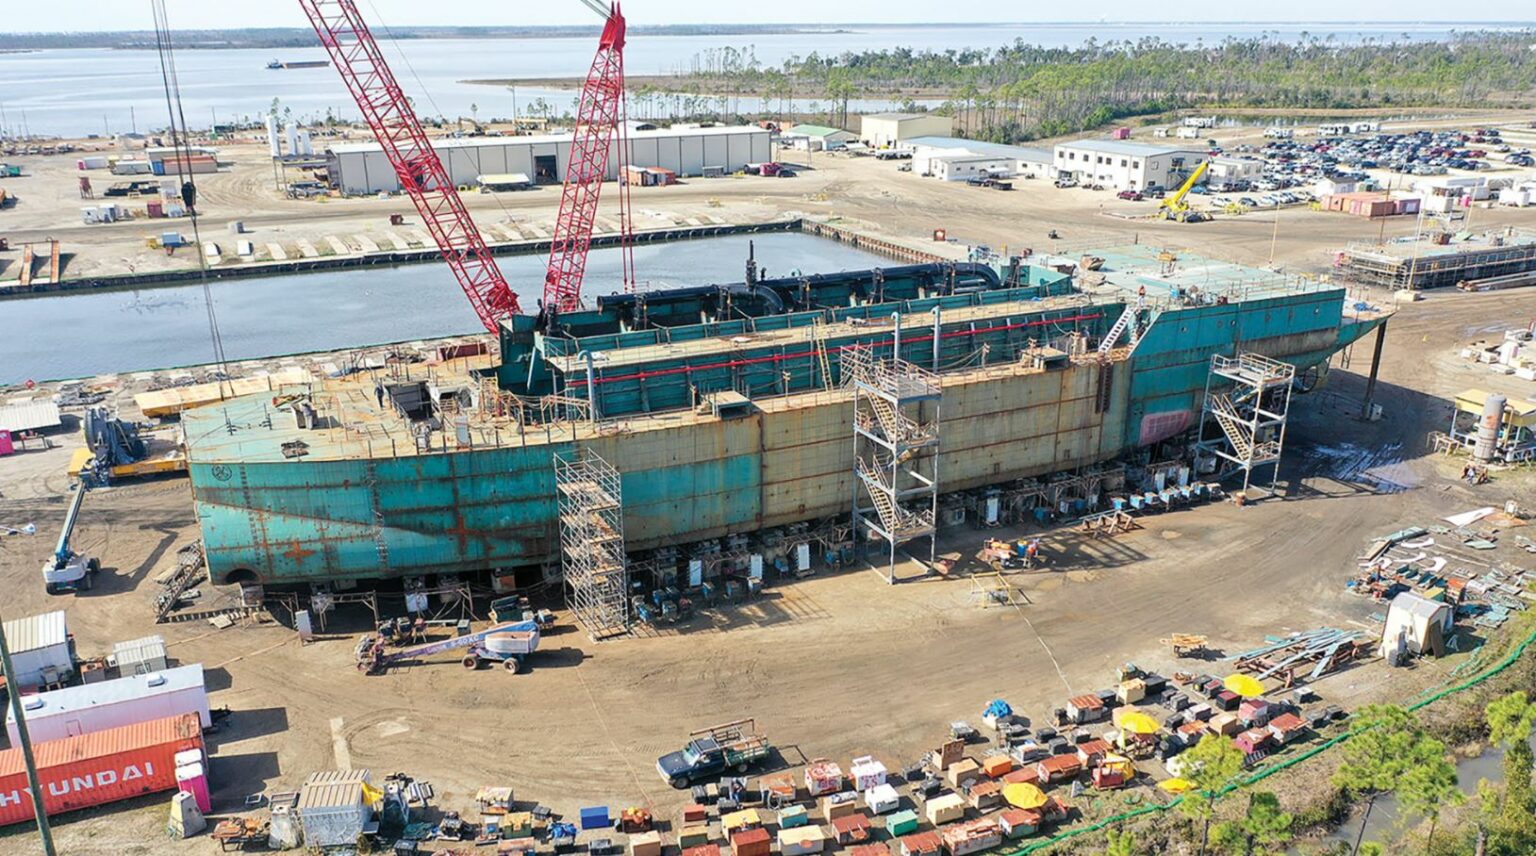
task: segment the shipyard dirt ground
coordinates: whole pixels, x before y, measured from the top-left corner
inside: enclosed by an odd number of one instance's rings
[[[978,608],[963,575],[889,587],[868,568],[774,586],[756,601],[639,638],[592,644],[561,615],[563,632],[549,634],[526,674],[465,673],[451,657],[366,678],[352,668],[353,640],[366,628],[361,611],[306,647],[285,627],[268,624],[215,629],[204,622],[152,626],[153,579],[197,533],[188,487],[182,479],[143,483],[95,493],[87,502],[76,546],[102,558],[107,571],[95,591],[75,597],[48,598],[36,577],[63,514],[65,447],[4,460],[0,524],[37,523],[40,535],[0,537],[0,575],[8,617],[66,608],[81,656],[104,653],[114,641],[163,632],[174,660],[206,665],[214,706],[233,710],[227,728],[212,737],[216,813],[238,814],[246,794],[295,790],[312,770],[367,767],[378,777],[399,770],[434,783],[441,807],[468,810],[480,785],[511,785],[518,797],[570,813],[583,804],[648,805],[670,819],[687,799],[660,780],[653,759],[680,746],[689,730],[736,717],[755,716],[788,763],[872,753],[895,769],[936,744],[954,719],[977,721],[988,700],[1001,696],[1039,724],[1070,695],[1111,686],[1115,667],[1129,660],[1158,671],[1223,669],[1221,664],[1174,660],[1157,641],[1175,632],[1204,634],[1226,654],[1255,647],[1268,635],[1325,626],[1367,629],[1383,606],[1346,594],[1343,584],[1370,537],[1471,508],[1533,495],[1530,474],[1505,475],[1475,489],[1456,479],[1459,463],[1430,454],[1424,436],[1448,421],[1449,395],[1492,380],[1485,368],[1465,363],[1454,352],[1465,341],[1536,315],[1536,292],[1435,294],[1391,320],[1378,397],[1387,417],[1374,423],[1357,420],[1370,343],[1357,344],[1349,370],[1335,370],[1323,390],[1296,400],[1282,483],[1287,498],[1243,507],[1222,503],[1145,519],[1143,530],[1092,542],[1066,532],[1046,536],[1053,570],[1014,578],[1030,602],[1017,608]],[[61,852],[73,854],[210,853],[217,849],[205,838],[173,843],[163,839],[164,798],[65,817],[56,827]],[[1370,662],[1323,679],[1316,687],[1328,703],[1400,698],[1444,678],[1460,656],[1399,672]],[[970,557],[990,533],[964,529],[947,534],[941,552]],[[5,850],[32,847],[31,836],[12,831]],[[1525,555],[1502,543],[1492,557],[1518,563]],[[230,596],[204,585],[205,603]]]
[[[1192,248],[1244,264],[1281,264],[1303,273],[1329,272],[1334,252],[1350,241],[1372,241],[1414,233],[1415,217],[1397,217],[1372,220],[1302,208],[1228,216],[1193,226],[1151,220],[1158,203],[1120,201],[1111,190],[1056,189],[1049,180],[1017,180],[1007,194],[898,171],[898,161],[784,150],[776,156],[798,170],[794,179],[747,176],[716,179],[688,179],[672,187],[634,188],[632,204],[637,229],[674,228],[716,223],[749,224],[798,217],[834,220],[884,238],[963,257],[967,244],[1045,251],[1140,241]],[[221,247],[220,268],[247,267],[274,259],[269,245],[277,245],[288,260],[299,260],[308,249],[319,256],[355,255],[373,247],[391,249],[397,237],[413,249],[431,248],[418,216],[405,196],[292,200],[282,193],[264,146],[248,141],[213,143],[232,165],[217,174],[198,176],[202,238]],[[110,201],[103,194],[109,184],[137,178],[90,171],[97,199],[79,199],[77,154],[16,157],[26,174],[5,183],[16,202],[0,212],[0,232],[9,238],[12,250],[0,253],[0,282],[17,279],[23,242],[61,240],[67,279],[129,273],[147,274],[195,268],[197,254],[188,248],[170,256],[146,242],[168,230],[193,235],[186,220],[142,219],[95,225],[82,223],[80,207]],[[532,236],[552,230],[561,197],[557,186],[520,192],[464,195],[467,207],[491,241],[503,240],[502,225]],[[1384,131],[1493,125],[1524,129],[1536,115],[1528,111],[1448,111],[1444,117],[1384,123]],[[1472,212],[1473,229],[1536,225],[1536,213],[1512,208],[1479,208]],[[1209,131],[1221,145],[1262,144],[1261,129],[1256,125]],[[1529,170],[1511,168],[1494,158],[1489,177],[1528,177]],[[615,194],[608,192],[599,217],[616,219]],[[255,253],[245,262],[236,256],[238,240],[251,241]],[[941,228],[954,243],[944,246],[922,239]],[[1380,173],[1380,180],[1401,187],[1407,177]],[[116,199],[130,210],[144,208],[138,197]],[[227,227],[236,220],[247,230],[237,237]],[[389,225],[392,213],[405,216],[403,227]],[[1136,138],[1150,142],[1150,133],[1142,128]],[[1062,236],[1058,242],[1046,238],[1053,229]],[[318,147],[343,139],[318,139]]]

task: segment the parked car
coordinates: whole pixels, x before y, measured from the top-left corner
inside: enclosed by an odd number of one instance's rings
[[[1059,178],[1054,181],[1055,187],[1064,189],[1076,187],[1077,183],[1074,179],[1068,178]]]
[[[1132,189],[1128,189],[1120,191],[1116,194],[1117,198],[1130,201],[1140,201],[1144,198],[1142,193]]]

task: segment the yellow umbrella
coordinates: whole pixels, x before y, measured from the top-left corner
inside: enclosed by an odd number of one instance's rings
[[[1194,789],[1194,784],[1181,778],[1172,778],[1159,783],[1158,787],[1166,792],[1173,794],[1182,794]]]
[[[1226,677],[1223,682],[1225,689],[1245,698],[1252,698],[1262,696],[1264,692],[1263,684],[1257,679],[1246,674],[1236,673]]]
[[[1018,782],[1006,785],[1003,789],[1003,796],[1007,802],[1017,808],[1024,809],[1032,809],[1037,808],[1045,804],[1047,797],[1039,787],[1029,783]]]
[[[1136,734],[1155,734],[1160,728],[1159,723],[1149,715],[1135,711],[1131,711],[1122,715],[1118,724],[1123,731]]]

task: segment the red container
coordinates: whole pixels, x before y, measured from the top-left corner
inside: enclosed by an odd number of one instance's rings
[[[44,792],[45,809],[51,815],[177,789],[175,753],[203,746],[198,714],[181,715],[36,744],[34,752]],[[19,749],[0,751],[0,826],[33,820],[33,810],[23,758]]]
[[[760,827],[734,833],[731,838],[731,845],[734,856],[769,856],[771,849],[771,838],[767,830]]]
[[[14,453],[14,446],[10,432],[7,430],[0,430],[0,457]]]

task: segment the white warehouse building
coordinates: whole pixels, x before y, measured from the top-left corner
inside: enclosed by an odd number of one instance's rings
[[[1156,184],[1164,188],[1175,187],[1185,181],[1198,164],[1209,159],[1208,152],[1192,147],[1147,144],[1116,140],[1086,139],[1056,145],[1054,151],[1054,166],[1058,177],[1070,177],[1083,184],[1100,184],[1116,190],[1140,190]]]
[[[772,160],[770,131],[748,126],[701,127],[629,131],[630,165],[663,168],[682,176],[701,176],[707,166],[728,173],[742,170],[748,164]],[[443,139],[432,141],[455,186],[475,185],[478,176],[521,173],[544,185],[564,182],[569,166],[573,137],[569,134]],[[378,142],[335,144],[325,150],[330,183],[345,193],[367,195],[401,190],[399,179]],[[608,163],[607,178],[614,181],[618,175],[617,140]]]
[[[878,149],[891,148],[915,138],[930,136],[947,136],[953,132],[953,121],[951,117],[934,114],[912,113],[878,113],[861,116],[860,135],[865,144]]]
[[[902,147],[911,149],[913,156],[913,171],[919,174],[935,176],[945,180],[964,180],[976,175],[1029,178],[1047,178],[1050,174],[1051,152],[1040,149],[950,137],[924,136],[903,141]]]

